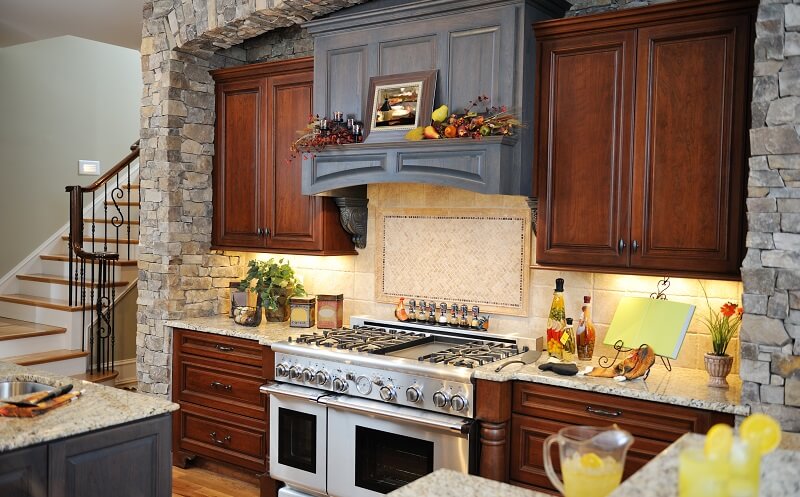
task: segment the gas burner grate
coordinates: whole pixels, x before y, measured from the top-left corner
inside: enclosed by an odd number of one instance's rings
[[[425,355],[419,357],[418,360],[422,362],[428,362],[444,364],[462,367],[473,368],[509,357],[521,353],[515,344],[498,343],[494,342],[471,341],[466,343],[454,345],[441,351]]]
[[[303,334],[288,340],[300,344],[306,344],[345,350],[383,354],[412,345],[431,341],[432,337],[421,333],[403,330],[387,329],[369,326],[357,326],[353,328],[341,328],[325,330],[320,333]]]

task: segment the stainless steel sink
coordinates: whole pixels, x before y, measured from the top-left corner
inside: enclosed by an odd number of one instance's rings
[[[0,381],[0,399],[8,399],[13,397],[37,392],[54,390],[55,387],[37,382],[29,381]]]

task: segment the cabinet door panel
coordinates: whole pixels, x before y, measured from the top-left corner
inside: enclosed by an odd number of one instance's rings
[[[491,105],[504,105],[499,99],[500,88],[499,79],[512,77],[500,70],[501,64],[501,36],[502,32],[500,24],[467,30],[451,32],[449,42],[449,71],[447,80],[449,85],[448,92],[450,107],[452,112],[463,112],[463,109],[470,107],[470,102],[483,95],[489,96]]]
[[[367,46],[361,46],[349,47],[329,50],[321,72],[326,75],[327,80],[325,85],[318,85],[318,91],[324,93],[325,108],[318,111],[320,115],[329,116],[338,111],[353,115],[357,120],[362,118],[362,105],[366,96],[363,90],[365,84],[368,80],[367,71]]]
[[[437,65],[437,45],[435,35],[415,38],[403,39],[380,43],[378,48],[379,64],[380,75],[387,75],[407,73],[435,69]]]
[[[214,185],[214,244],[257,248],[264,246],[264,239],[257,231],[266,226],[262,211],[263,155],[263,140],[259,139],[263,126],[263,110],[265,94],[263,79],[243,82],[223,84],[217,92],[217,106],[216,147]]]
[[[537,250],[537,261],[543,263],[602,266],[626,265],[628,251],[617,248],[619,240],[627,237],[629,219],[627,202],[630,178],[630,135],[624,131],[630,129],[632,119],[633,31],[613,33],[549,41],[541,45],[540,106],[538,164],[539,171],[540,225]]]
[[[269,121],[272,125],[267,134],[268,164],[268,172],[272,185],[272,191],[267,194],[268,208],[271,212],[272,224],[267,244],[268,248],[281,249],[300,249],[317,250],[322,248],[321,227],[322,218],[318,215],[321,198],[301,194],[302,161],[300,157],[291,158],[289,149],[291,144],[297,137],[297,131],[305,127],[312,110],[312,98],[313,72],[308,72],[270,77],[268,81],[269,99]]]
[[[639,29],[636,122],[635,171],[631,238],[641,247],[631,254],[631,266],[736,273],[740,260],[743,189],[742,185],[745,137],[742,133],[747,104],[747,76],[749,28],[747,15],[660,27]]]
[[[22,449],[0,455],[0,495],[7,497],[44,497],[48,496],[47,479],[47,446],[41,445],[37,447]]]

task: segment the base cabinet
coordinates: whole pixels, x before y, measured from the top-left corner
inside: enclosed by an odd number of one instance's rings
[[[170,415],[163,415],[117,427],[102,430],[0,455],[0,494],[4,497],[138,497],[144,496],[167,497],[172,496],[172,480],[170,460]]]
[[[513,388],[510,440],[509,477],[511,483],[552,493],[556,490],[550,483],[544,470],[543,455],[543,444],[545,439],[565,427],[575,425],[608,426],[614,423],[633,434],[635,440],[628,452],[625,466],[624,479],[634,473],[684,434],[690,432],[705,433],[714,423],[734,424],[734,416],[704,410],[538,384],[515,382]],[[557,471],[559,470],[557,449],[554,445],[551,456]]]
[[[213,461],[230,465],[258,476],[261,486],[261,496],[275,495],[277,482],[268,477],[269,413],[267,397],[258,388],[272,378],[274,369],[274,355],[271,349],[251,340],[180,329],[175,329],[173,335],[173,401],[181,405],[181,409],[173,415],[173,464],[182,467],[197,456]]]

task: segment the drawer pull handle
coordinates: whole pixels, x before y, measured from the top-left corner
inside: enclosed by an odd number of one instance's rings
[[[586,411],[590,413],[608,417],[617,417],[622,415],[622,411],[617,410],[611,411],[595,408],[591,406],[587,406]]]
[[[230,352],[235,350],[234,347],[225,346],[217,344],[215,347],[217,350],[225,352]]]
[[[223,388],[228,391],[232,391],[232,385],[230,384],[224,384],[218,381],[214,381],[209,385],[213,388]]]
[[[222,440],[217,439],[217,432],[210,432],[210,436],[214,443],[218,444],[219,445],[223,445],[231,442],[231,435],[229,435],[225,436]]]

